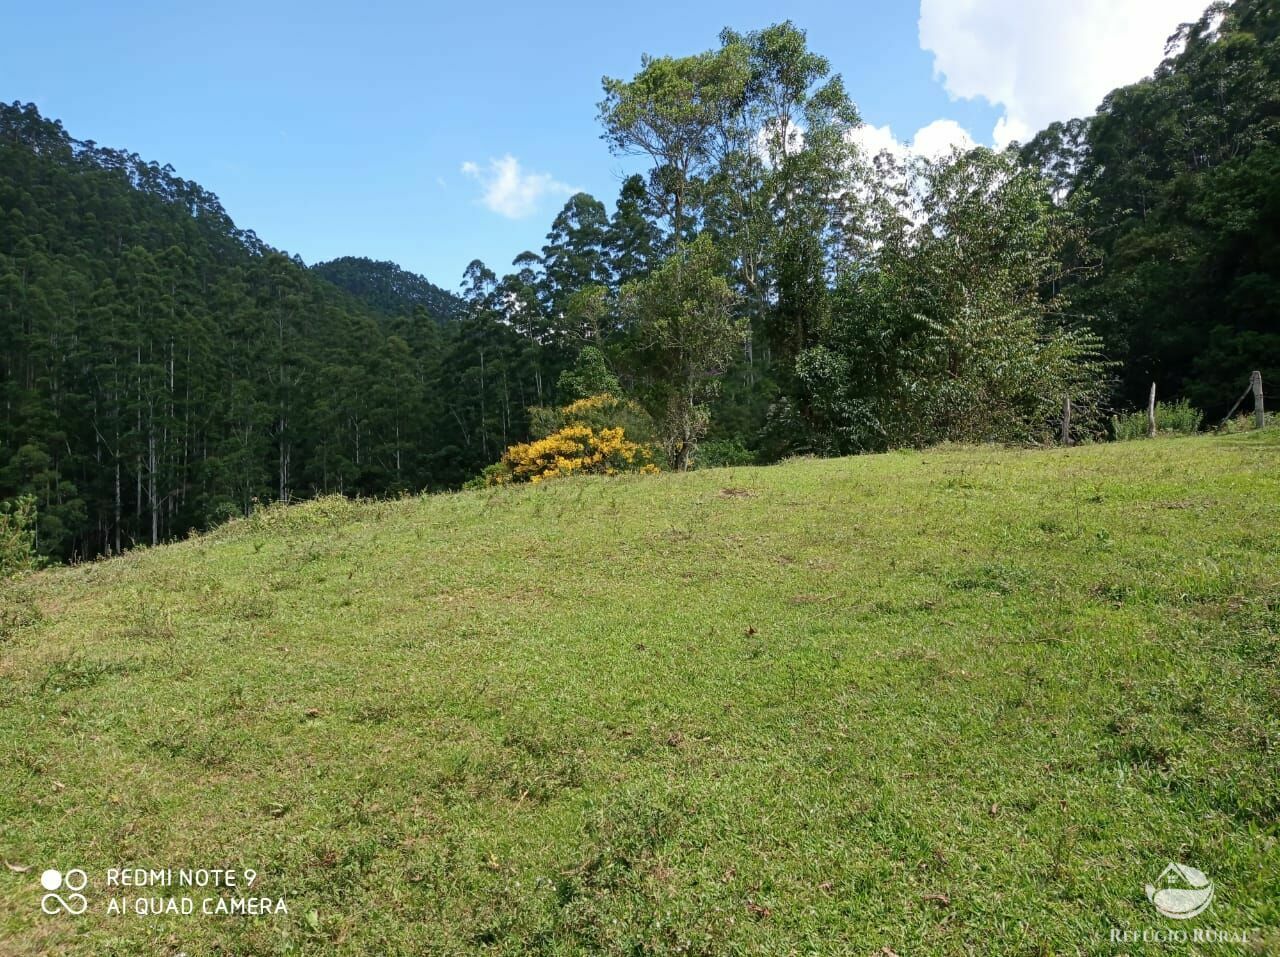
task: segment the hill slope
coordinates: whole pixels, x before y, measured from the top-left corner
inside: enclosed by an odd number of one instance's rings
[[[29,872],[0,869],[0,951],[7,953],[255,953],[881,953],[1113,953],[1112,928],[1168,928],[1142,894],[1170,859],[1204,870],[1219,891],[1201,926],[1225,929],[1280,925],[1280,686],[1276,672],[1280,603],[1280,432],[1156,441],[1047,452],[951,449],[666,476],[585,480],[366,505],[333,499],[264,512],[197,539],[79,568],[51,570],[6,587],[0,697],[0,856]],[[253,867],[260,894],[287,899],[287,916],[106,916],[105,867]],[[90,874],[88,915],[43,917],[35,874],[75,866]]]

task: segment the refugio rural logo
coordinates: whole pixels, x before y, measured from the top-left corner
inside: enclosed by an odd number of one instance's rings
[[[1193,918],[1204,912],[1211,905],[1214,895],[1214,885],[1202,871],[1187,865],[1170,862],[1161,873],[1154,884],[1146,884],[1145,889],[1147,898],[1162,915],[1172,919],[1183,920]]]
[[[1146,897],[1159,914],[1174,921],[1186,921],[1205,913],[1215,897],[1215,885],[1201,870],[1181,863],[1169,862],[1153,883],[1145,884]],[[1116,944],[1148,944],[1171,945],[1200,944],[1225,944],[1249,946],[1261,938],[1262,928],[1221,928],[1197,926],[1166,925],[1139,928],[1112,927],[1110,941]]]

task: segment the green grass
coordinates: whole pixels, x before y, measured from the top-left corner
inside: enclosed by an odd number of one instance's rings
[[[1142,890],[1171,859],[1199,867],[1216,882],[1216,902],[1190,928],[1263,929],[1262,951],[1280,949],[1280,431],[1040,451],[958,448],[665,476],[589,479],[362,505],[331,499],[261,514],[198,539],[77,568],[47,570],[4,587],[0,623],[0,858],[0,894],[0,954],[736,954],[957,954],[1244,953],[1240,947],[1110,943],[1111,928],[1189,929],[1155,914]],[[100,873],[117,865],[254,867],[262,894],[286,898],[289,914],[255,918],[106,916]],[[79,866],[91,874],[89,914],[41,915],[39,871]]]

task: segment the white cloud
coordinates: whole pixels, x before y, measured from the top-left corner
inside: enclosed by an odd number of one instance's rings
[[[917,131],[911,142],[911,148],[914,153],[933,159],[949,154],[954,149],[968,150],[977,145],[971,135],[954,120],[942,119],[934,121]]]
[[[867,158],[871,159],[886,151],[896,158],[902,158],[908,151],[907,145],[897,139],[888,125],[878,126],[863,124],[848,134],[848,138],[858,147]]]
[[[508,218],[517,219],[530,215],[536,211],[542,198],[546,196],[567,196],[575,192],[573,188],[557,180],[549,174],[525,171],[514,156],[508,154],[499,159],[491,159],[483,166],[471,161],[463,162],[461,172],[479,182],[483,189],[482,202],[490,210]]]
[[[1004,109],[992,135],[997,146],[1026,139],[1051,122],[1091,114],[1109,91],[1150,74],[1163,57],[1164,44],[1180,23],[1199,19],[1209,0],[1036,0],[920,0],[919,33],[921,48],[934,54],[934,71],[953,98],[982,98]]]
[[[954,120],[940,119],[932,122],[918,130],[908,143],[897,139],[890,126],[863,125],[852,132],[850,139],[871,159],[886,150],[901,161],[913,155],[936,159],[950,153],[953,148],[968,149],[976,145],[972,136]]]

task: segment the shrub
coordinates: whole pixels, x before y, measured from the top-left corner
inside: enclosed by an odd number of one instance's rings
[[[699,446],[693,461],[693,468],[710,468],[752,465],[756,463],[756,454],[745,447],[739,438],[731,439],[715,439],[702,442]]]
[[[536,483],[546,479],[575,474],[617,474],[621,472],[657,472],[652,447],[629,441],[621,428],[605,428],[596,430],[586,425],[572,424],[534,442],[517,444],[508,448],[497,465],[486,470],[487,484],[494,485],[525,482]]]
[[[1155,412],[1157,434],[1193,434],[1197,432],[1203,419],[1203,413],[1193,407],[1184,399],[1174,403],[1157,402]],[[1112,417],[1112,429],[1114,438],[1118,441],[1123,441],[1147,437],[1148,422],[1145,409]]]
[[[605,392],[574,401],[560,408],[538,407],[530,409],[532,441],[508,447],[500,461],[486,468],[481,476],[467,483],[468,488],[541,480],[571,474],[615,474],[623,472],[658,472],[658,454],[653,442],[656,432],[652,418],[635,402]]]
[[[41,566],[43,562],[37,551],[37,517],[34,497],[24,496],[10,502],[0,503],[0,578],[5,578],[23,571],[32,570]]]
[[[1228,434],[1232,434],[1250,431],[1256,429],[1256,419],[1254,413],[1242,413],[1224,422],[1218,427],[1218,431]],[[1268,421],[1270,421],[1270,413],[1268,413]]]
[[[596,431],[608,428],[621,428],[630,440],[644,444],[652,444],[656,437],[656,429],[652,417],[635,402],[609,393],[600,393],[570,403],[560,408],[536,407],[530,409],[531,434],[536,438],[544,438],[570,425],[584,425]]]

